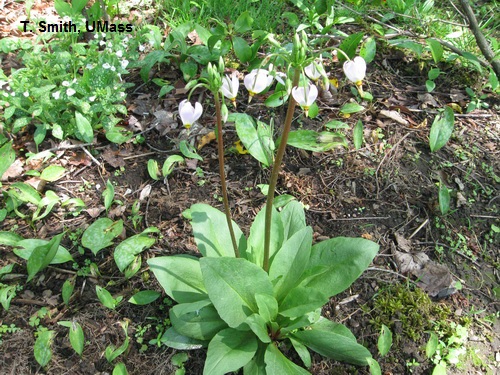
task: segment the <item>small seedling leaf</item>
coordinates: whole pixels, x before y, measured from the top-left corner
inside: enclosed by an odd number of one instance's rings
[[[5,173],[12,163],[14,163],[15,159],[15,152],[12,147],[12,141],[5,143],[0,149],[0,179],[4,173]]]
[[[161,293],[151,290],[146,290],[136,293],[127,301],[133,304],[140,305],[145,305],[151,303],[156,300],[161,296]]]
[[[75,112],[75,118],[76,124],[78,131],[78,138],[84,141],[84,142],[91,143],[93,140],[93,136],[94,136],[92,127],[88,119],[79,112]]]
[[[340,110],[341,113],[344,114],[350,114],[359,112],[364,110],[365,108],[357,103],[353,103],[348,103],[342,106]]]
[[[450,207],[450,194],[449,190],[444,184],[440,183],[439,186],[439,193],[438,197],[440,210],[441,214],[444,215],[449,211]]]
[[[185,140],[184,140],[180,142],[179,147],[181,152],[185,157],[195,159],[202,161],[203,161],[203,158],[197,153],[195,148]],[[182,160],[179,160],[179,162],[183,162],[183,158]]]
[[[121,219],[115,222],[108,218],[100,218],[90,225],[85,231],[82,236],[81,242],[83,246],[91,250],[94,255],[95,255],[102,249],[111,245],[114,238],[120,235],[123,229],[123,222]]]
[[[54,335],[54,331],[45,331],[37,333],[39,334],[35,342],[34,347],[34,355],[36,360],[40,366],[44,367],[50,362],[52,355],[52,351],[51,346]]]
[[[380,375],[382,374],[381,369],[379,364],[376,360],[371,357],[370,356],[367,360],[369,366],[370,372],[371,375]]]
[[[357,149],[361,148],[363,140],[363,124],[361,120],[358,120],[356,124],[353,129],[353,140],[355,148]]]
[[[178,155],[170,155],[165,161],[162,168],[162,173],[164,177],[165,177],[169,176],[172,172],[174,168],[175,163],[180,163],[184,162],[184,158],[182,156]]]
[[[52,261],[57,254],[60,242],[64,233],[61,233],[50,240],[47,244],[39,246],[33,249],[32,253],[28,259],[27,263],[28,277],[27,282],[31,281],[34,276],[40,271],[47,267]]]
[[[115,248],[114,253],[114,259],[120,271],[123,272],[127,266],[129,266],[134,260],[136,255],[140,254],[141,252],[150,247],[155,243],[155,239],[149,237],[143,233],[130,237],[123,241]]]
[[[390,329],[385,325],[382,325],[379,338],[378,341],[378,348],[379,352],[382,357],[386,355],[389,351],[391,346],[392,346],[392,333]]]
[[[113,183],[109,180],[107,180],[106,187],[107,188],[103,191],[104,205],[107,212],[111,206],[113,202],[115,193]]]
[[[431,151],[434,152],[438,150],[444,146],[450,138],[453,131],[454,123],[454,115],[453,111],[450,107],[446,106],[443,114],[436,116],[433,123],[430,131],[429,142]]]
[[[435,63],[436,63],[440,62],[443,56],[443,46],[435,39],[430,38],[426,40],[426,41],[430,48],[433,59]]]
[[[375,57],[376,53],[376,42],[374,38],[372,37],[368,37],[363,43],[360,49],[360,56],[363,57],[367,64],[373,61]]]
[[[124,363],[122,362],[118,363],[114,367],[112,375],[128,375],[128,372]]]
[[[80,324],[74,321],[71,324],[69,333],[69,337],[71,345],[77,354],[81,356],[83,352],[85,339],[84,341],[84,333],[82,328]]]
[[[116,299],[112,297],[112,295],[105,288],[101,287],[98,285],[96,285],[96,292],[97,296],[103,305],[108,308],[114,310],[118,304],[119,302],[119,298]]]
[[[426,355],[429,359],[433,357],[436,352],[439,342],[438,337],[434,332],[430,332],[430,336],[429,340],[426,345]]]
[[[67,279],[64,283],[62,287],[62,296],[63,302],[67,305],[68,305],[75,286],[75,278],[73,277],[74,278]]]
[[[64,167],[55,165],[51,165],[44,169],[39,177],[43,180],[50,182],[56,181],[62,177],[66,171]]]

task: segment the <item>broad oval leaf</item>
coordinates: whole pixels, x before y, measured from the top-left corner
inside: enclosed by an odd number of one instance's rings
[[[12,147],[12,141],[8,142],[7,142],[1,147],[0,148],[0,179],[10,166],[15,160],[15,152]],[[12,108],[14,107],[10,107],[8,108]]]
[[[243,63],[245,63],[251,60],[252,56],[252,50],[250,46],[248,44],[243,38],[236,36],[232,39],[234,51],[237,58]]]
[[[431,127],[429,138],[429,143],[431,151],[434,152],[438,150],[444,146],[448,141],[453,131],[454,125],[454,115],[453,111],[450,107],[446,106],[443,114],[436,116]]]
[[[191,218],[191,222],[193,229],[193,234],[199,250],[205,257],[218,257],[222,256],[231,257],[235,256],[227,223],[226,216],[218,210],[206,204],[195,204],[190,207]],[[233,220],[232,224],[234,233],[240,254],[244,256],[247,246],[246,238],[237,224]]]
[[[129,302],[136,305],[145,305],[153,302],[158,299],[161,295],[159,292],[151,290],[146,290],[135,293],[128,301]]]
[[[261,267],[263,266],[264,253],[264,234],[263,236],[265,225],[265,207],[259,211],[252,224],[248,240],[248,244],[247,259],[253,263]],[[281,248],[283,241],[283,223],[281,222],[281,218],[276,209],[273,208],[271,223],[271,235],[269,249],[269,256],[271,261],[275,253]]]
[[[356,124],[353,129],[353,140],[355,148],[358,149],[362,146],[363,138],[363,124],[361,120],[358,120]]]
[[[114,250],[114,259],[117,266],[122,273],[134,260],[136,255],[140,254],[146,249],[150,247],[154,244],[156,240],[150,237],[145,233],[142,233],[128,238],[120,243]]]
[[[204,285],[200,266],[198,258],[185,255],[179,256],[168,256],[149,259],[148,263],[158,281],[169,297],[179,303],[186,303],[199,301],[209,299]]]
[[[62,233],[50,239],[50,241],[43,245],[35,247],[32,252],[27,261],[28,278],[27,281],[29,282],[37,273],[45,268],[52,262],[58,251],[60,242],[64,233]]]
[[[45,331],[39,332],[36,340],[34,346],[34,355],[36,360],[40,366],[44,367],[50,362],[52,355],[52,349],[51,347],[53,339],[55,335],[55,331],[48,330],[50,331]]]
[[[266,369],[267,374],[275,374],[298,375],[311,375],[308,371],[298,366],[283,355],[279,349],[272,343],[266,347],[265,357]]]
[[[252,359],[256,352],[258,347],[257,337],[250,331],[240,331],[230,328],[228,328],[219,332],[211,341],[208,347],[207,357],[203,372],[204,375],[224,375],[230,372],[235,371],[246,365]]]
[[[340,112],[344,114],[350,114],[359,112],[364,110],[365,108],[357,103],[353,102],[352,103],[348,103],[344,105],[340,108]]]
[[[304,345],[321,355],[336,360],[350,363],[356,365],[368,365],[367,359],[372,357],[370,352],[363,346],[357,343],[355,338],[345,326],[332,322],[324,322],[325,318],[319,322],[312,325],[307,329],[295,332],[290,335]]]
[[[84,141],[84,142],[91,143],[93,140],[93,135],[94,137],[92,126],[87,118],[84,116],[79,112],[75,112],[75,118],[76,124],[78,131],[78,138]]]
[[[382,324],[377,346],[380,354],[382,357],[386,355],[389,351],[391,346],[392,346],[392,333],[390,329],[386,325]]]
[[[81,242],[83,246],[91,250],[94,255],[95,255],[102,249],[112,245],[114,238],[121,234],[123,227],[123,222],[121,219],[115,222],[108,218],[100,218],[90,225],[85,231],[82,236]]]
[[[162,343],[172,348],[180,350],[193,350],[208,346],[208,342],[194,339],[182,335],[175,330],[175,328],[171,327],[165,332],[160,340]]]
[[[242,258],[230,258],[222,257],[220,258],[204,258],[200,259],[200,264],[204,283],[211,301],[212,301],[220,316],[229,326],[235,328],[244,323],[247,317],[258,312],[258,307],[255,298],[255,294],[258,293],[273,295],[273,288],[266,272],[260,267]]]
[[[262,343],[270,343],[271,341],[270,336],[269,338],[268,330],[266,322],[263,317],[258,314],[252,314],[247,318],[245,322],[249,326],[251,330],[258,338]]]
[[[245,147],[252,156],[267,167],[272,164],[272,153],[264,148],[264,146],[259,138],[256,125],[252,117],[246,114],[238,113],[234,113],[229,116],[228,121],[234,121],[237,133],[239,138]]]
[[[170,309],[169,316],[173,326],[179,334],[195,339],[203,341],[210,340],[220,331],[227,328],[227,324],[221,319],[217,311],[209,300],[190,303],[185,303],[179,304]]]
[[[82,328],[80,324],[74,321],[73,321],[70,327],[69,336],[70,342],[72,347],[78,355],[82,355],[84,347],[84,333]]]
[[[43,240],[39,239],[25,239],[20,241],[15,245],[20,248],[15,248],[13,251],[16,255],[23,259],[28,260],[36,248],[48,244],[48,241]],[[49,264],[61,264],[69,261],[73,261],[72,257],[68,250],[62,246],[59,246],[55,255]]]
[[[291,201],[284,206],[279,215],[280,215],[283,226],[284,240],[288,239],[300,230],[306,227],[306,224],[304,210],[302,203],[295,201]]]
[[[300,129],[302,130],[290,131],[287,143],[287,145],[306,150],[316,152],[324,152],[340,146],[347,146],[344,135],[340,133],[330,132],[326,131],[320,132],[312,131],[314,130]]]
[[[63,176],[66,171],[64,167],[55,165],[51,165],[44,169],[39,177],[43,180],[51,182],[55,181],[59,179]]]

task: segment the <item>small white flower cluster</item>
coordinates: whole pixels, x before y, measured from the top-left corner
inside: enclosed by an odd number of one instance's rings
[[[316,101],[318,95],[318,89],[315,84],[321,78],[325,78],[324,81],[328,86],[328,80],[321,59],[304,68],[305,75],[315,83],[306,82],[301,86],[293,87],[290,92],[297,103],[304,111],[307,117],[311,105]],[[285,86],[286,75],[284,73],[272,71],[274,66],[270,65],[269,70],[263,69],[254,69],[244,77],[244,84],[249,93],[249,102],[253,96],[264,91],[272,84],[274,79]],[[358,56],[351,60],[344,62],[343,69],[346,77],[355,84],[362,94],[362,82],[366,73],[366,62],[362,57]],[[186,128],[190,128],[201,116],[203,111],[202,105],[197,102],[194,107],[186,99],[181,102],[179,106],[179,112],[181,120]],[[236,106],[236,99],[239,88],[239,82],[237,72],[234,72],[230,75],[225,75],[222,79],[221,93]]]

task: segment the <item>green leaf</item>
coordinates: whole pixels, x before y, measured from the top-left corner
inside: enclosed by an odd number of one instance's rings
[[[352,284],[370,264],[377,253],[379,249],[379,245],[371,241],[361,238],[337,237],[317,243],[312,247],[311,256],[308,266],[310,272],[308,277],[304,280],[303,285],[316,290],[321,290],[330,297],[342,292]]]
[[[252,358],[258,349],[257,339],[252,331],[240,331],[230,328],[228,328],[219,332],[211,341],[209,345],[203,373],[205,375],[224,375],[229,372],[235,371],[246,365]]]
[[[172,327],[167,330],[162,337],[160,341],[164,344],[172,348],[180,350],[193,350],[208,346],[208,343],[205,341],[198,340],[184,336],[180,334]]]
[[[248,241],[247,259],[253,263],[261,267],[263,266],[264,253],[264,240],[265,214],[265,210],[263,207],[258,213],[251,226]],[[280,249],[283,242],[283,223],[281,222],[281,218],[277,211],[273,208],[271,220],[271,235],[269,247],[269,256],[271,261],[274,254]]]
[[[234,121],[238,136],[245,147],[252,156],[267,167],[272,164],[273,156],[270,150],[266,149],[259,139],[255,122],[250,115],[239,113],[233,113],[229,116],[228,121]]]
[[[364,35],[363,33],[354,33],[349,36],[345,39],[343,41],[340,45],[339,48],[346,53],[347,56],[351,59],[353,59],[356,54],[356,50]],[[345,58],[342,53],[339,53],[338,56],[340,62],[344,62]]]
[[[104,201],[104,205],[107,212],[111,206],[113,202],[115,193],[113,183],[108,179],[106,184],[106,188],[103,192]]]
[[[377,346],[380,354],[382,357],[386,355],[389,351],[392,345],[392,333],[391,331],[386,325],[382,324]]]
[[[449,211],[450,207],[450,192],[448,188],[442,183],[440,183],[439,186],[439,192],[438,196],[440,211],[442,215],[444,215]]]
[[[12,192],[15,197],[23,202],[28,202],[36,206],[39,206],[41,202],[41,198],[39,192],[31,186],[27,184],[20,182],[16,182],[10,185],[9,193]]]
[[[246,318],[245,323],[249,326],[251,330],[258,338],[262,343],[270,343],[271,341],[268,333],[267,326],[266,322],[263,317],[258,314],[253,314]]]
[[[108,218],[100,218],[90,225],[85,231],[82,236],[81,241],[81,245],[91,250],[95,256],[100,250],[113,244],[112,240],[122,233],[123,227],[123,220],[119,220],[115,222]]]
[[[374,38],[372,37],[368,37],[363,43],[360,50],[360,56],[363,57],[367,64],[373,61],[375,57],[376,53],[376,42]]]
[[[94,136],[92,127],[89,121],[79,112],[75,112],[75,116],[76,124],[78,130],[79,136],[77,137],[85,142],[90,143],[93,141],[93,136]]]
[[[121,346],[117,348],[114,347],[114,345],[109,345],[105,350],[105,356],[108,362],[110,363],[112,362],[118,357],[126,351],[129,345],[130,340],[131,339],[127,336]]]
[[[283,355],[280,350],[276,347],[274,343],[272,343],[267,346],[265,354],[266,372],[269,374],[276,374],[299,375],[311,375],[308,371],[298,366]]]
[[[278,304],[274,296],[260,293],[256,293],[255,298],[258,308],[259,315],[263,318],[266,323],[270,323],[276,319],[278,312]]]
[[[197,153],[195,148],[185,140],[182,140],[179,145],[181,153],[186,157],[203,161],[203,158]]]
[[[170,155],[165,161],[162,168],[162,173],[164,177],[166,177],[171,174],[174,168],[174,164],[176,163],[180,163],[184,162],[184,158],[182,156],[178,155]]]
[[[267,274],[263,269],[252,263],[242,258],[230,258],[223,257],[219,258],[200,258],[200,264],[204,282],[209,296],[220,316],[230,327],[234,328],[238,327],[245,322],[246,318],[252,314],[258,312],[258,308],[255,298],[255,293],[260,293],[272,295],[273,288]]]
[[[34,248],[32,253],[29,257],[27,261],[28,278],[27,282],[31,281],[36,274],[40,271],[47,267],[53,260],[58,250],[60,242],[64,233],[62,233],[52,238],[47,244],[45,244]]]
[[[51,182],[55,181],[59,179],[63,176],[66,171],[64,167],[55,165],[51,165],[44,169],[39,177],[43,180]]]
[[[74,349],[77,354],[81,356],[83,352],[85,339],[84,341],[84,333],[82,328],[80,324],[74,321],[71,324],[69,333],[69,337],[72,348]]]
[[[340,112],[343,114],[350,114],[359,112],[364,110],[365,108],[357,103],[353,102],[351,102],[344,105],[340,108]]]
[[[232,39],[233,46],[236,57],[240,60],[241,63],[245,63],[249,62],[252,58],[253,53],[251,48],[247,42],[242,38],[235,35]]]
[[[427,80],[426,83],[425,82],[427,92],[431,92],[435,89],[436,85],[434,81],[430,80]]]
[[[269,277],[274,287],[274,295],[279,303],[286,296],[291,289],[297,286],[308,263],[311,252],[312,240],[312,227],[305,227],[296,233],[287,240],[277,252],[272,261],[269,271]]]
[[[287,103],[289,96],[286,90],[279,90],[281,91],[276,91],[268,97],[265,101],[265,105],[268,107],[273,108],[281,106]]]
[[[136,255],[140,254],[145,250],[149,248],[155,243],[155,239],[148,236],[144,231],[143,233],[132,236],[123,241],[115,248],[114,253],[114,259],[117,266],[122,273],[128,265],[129,266],[134,260]]]
[[[305,219],[304,208],[300,202],[296,201],[292,201],[286,204],[280,213],[281,220],[283,224],[284,241],[286,240],[302,229],[306,227],[306,223]]]
[[[182,62],[179,66],[180,70],[182,71],[184,80],[188,82],[197,74],[198,70],[198,64],[193,61],[185,61],[187,62]]]
[[[31,256],[36,248],[47,245],[49,241],[37,239],[25,239],[20,241],[15,245],[19,247],[13,250],[15,254],[23,259],[28,260]],[[68,250],[62,246],[59,246],[55,255],[50,264],[59,264],[63,263],[74,260]]]
[[[302,344],[296,340],[292,338],[289,338],[290,341],[295,350],[307,368],[310,368],[312,363],[311,362],[311,358],[310,353],[306,346]]]
[[[75,277],[73,277],[68,279],[63,283],[62,290],[62,298],[65,305],[68,305],[75,286]]]
[[[34,347],[34,355],[36,360],[40,366],[44,367],[50,362],[52,355],[52,351],[51,347],[53,339],[55,335],[55,331],[48,330],[50,331],[44,331],[38,332],[38,336],[35,342]]]
[[[316,152],[324,152],[340,146],[347,146],[345,138],[342,134],[326,131],[322,132],[318,132],[311,130],[301,129],[303,130],[290,131],[287,143],[287,145],[306,150]]]
[[[159,292],[151,290],[146,290],[135,293],[128,301],[129,302],[136,305],[146,305],[153,302],[158,299],[161,295]]]
[[[438,68],[433,68],[429,70],[428,75],[428,79],[431,80],[435,80],[441,74],[441,70]]]
[[[9,246],[18,246],[18,243],[23,240],[23,237],[15,233],[8,231],[1,231],[0,234],[0,245]]]
[[[8,285],[0,284],[0,304],[2,305],[3,309],[7,311],[9,309],[11,301],[16,295],[16,293],[17,285]]]
[[[382,375],[381,369],[379,364],[376,360],[371,357],[370,356],[367,360],[369,366],[370,372],[371,375]]]
[[[121,296],[116,298],[116,299],[112,297],[112,295],[105,288],[101,287],[98,285],[96,285],[96,292],[97,296],[103,305],[108,308],[114,310],[118,304],[121,300]]]
[[[244,33],[248,31],[252,30],[252,28],[253,20],[248,11],[246,11],[242,13],[241,14],[236,21],[234,27],[234,31],[238,33]]]
[[[126,368],[126,365],[122,362],[120,362],[115,365],[113,370],[112,375],[127,375],[129,374]]]
[[[12,147],[12,141],[10,141],[1,146],[0,149],[0,179],[3,175],[12,164],[15,160],[15,152]]]
[[[444,146],[450,138],[453,131],[454,123],[454,115],[453,111],[450,107],[446,106],[443,113],[439,115],[435,118],[431,127],[429,138],[429,143],[431,151],[434,152],[438,150]]]
[[[368,365],[367,359],[372,357],[369,351],[363,346],[357,343],[355,338],[346,327],[340,324],[329,321],[325,318],[316,323],[311,325],[308,329],[295,332],[290,336],[319,354],[332,359],[349,363],[356,365]]]
[[[432,38],[427,38],[426,41],[430,48],[433,59],[435,63],[439,63],[442,60],[443,56],[443,46],[437,40]]]
[[[206,257],[218,257],[222,256],[231,257],[235,256],[225,214],[214,208],[205,204],[193,204],[190,209],[192,218],[191,222],[194,238],[200,252]],[[244,256],[247,246],[247,242],[243,233],[236,223],[232,221],[233,230],[240,254]]]
[[[159,180],[159,176],[158,178],[159,173],[159,169],[157,161],[153,159],[149,159],[147,163],[147,167],[148,173],[151,178],[155,180]]]
[[[442,360],[440,363],[436,364],[436,366],[433,370],[432,375],[447,375],[446,362],[445,364]]]
[[[357,149],[361,148],[363,140],[363,124],[361,120],[358,120],[356,124],[353,129],[353,140],[355,148]]]
[[[439,342],[438,336],[433,332],[430,332],[430,336],[429,340],[426,345],[426,355],[429,360],[433,357],[437,350]]]
[[[184,336],[203,341],[211,340],[216,334],[227,327],[227,324],[222,320],[214,307],[209,300],[179,304],[170,309],[169,316],[173,326],[178,333]]]

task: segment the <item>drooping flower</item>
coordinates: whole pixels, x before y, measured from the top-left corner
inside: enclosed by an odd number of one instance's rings
[[[249,92],[249,101],[251,101],[251,98],[256,94],[260,93],[272,84],[273,80],[273,76],[269,74],[268,70],[262,69],[254,69],[249,74],[245,76],[244,81],[245,86]]]
[[[361,56],[357,56],[352,60],[344,62],[343,69],[345,74],[348,79],[359,87],[362,85],[362,81],[365,77],[366,71],[366,62]]]
[[[191,106],[193,105],[185,99],[179,105],[179,115],[184,126],[188,129],[201,117],[203,110],[202,105],[198,102],[195,103],[195,107]]]
[[[316,86],[309,83],[306,87],[294,87],[292,90],[292,95],[294,99],[301,107],[304,111],[307,117],[308,115],[308,111],[310,107],[315,101],[318,95],[318,90]]]
[[[231,75],[232,76],[226,75],[222,78],[222,82],[221,91],[223,95],[227,98],[232,101],[233,104],[236,108],[236,99],[238,92],[239,86],[239,82],[236,71],[235,73],[234,71]]]
[[[315,82],[318,81],[319,78],[321,78],[322,74],[318,69],[316,64],[314,62],[304,68],[304,71],[308,78]]]

